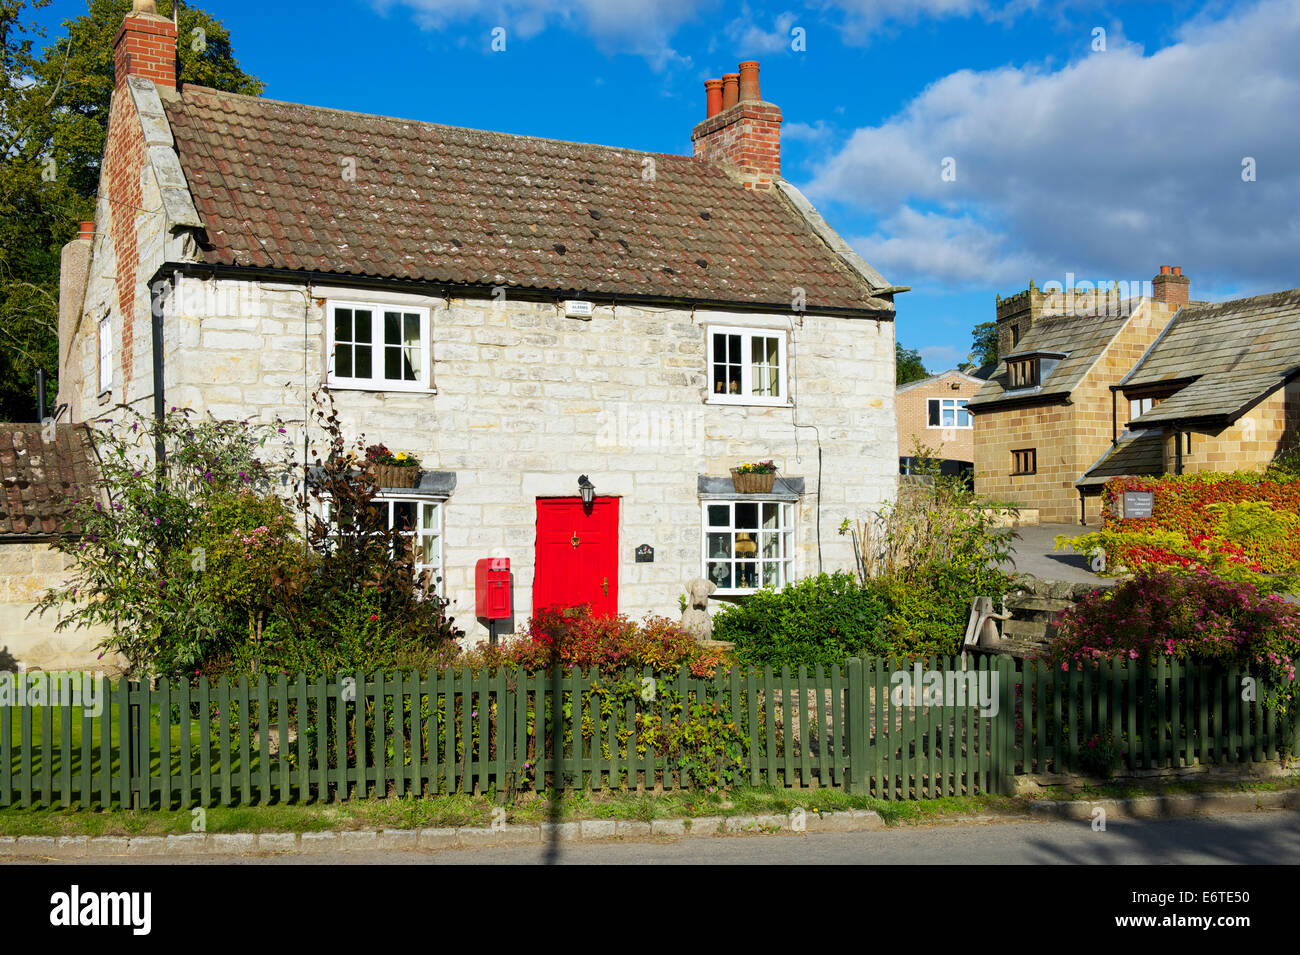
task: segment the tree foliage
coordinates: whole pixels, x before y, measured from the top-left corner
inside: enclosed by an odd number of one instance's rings
[[[995,363],[999,360],[997,325],[996,321],[977,323],[972,332],[972,349],[968,357],[971,363],[977,367]]]
[[[93,217],[114,81],[112,40],[132,5],[131,0],[90,0],[85,14],[63,22],[61,34],[51,40],[33,20],[35,12],[48,6],[51,0],[0,0],[0,420],[32,420],[35,415],[35,369],[46,370],[46,404],[52,408],[57,389],[57,304],[60,250],[77,232],[79,221]],[[186,5],[180,12],[179,80],[252,95],[261,94],[262,83],[238,68],[227,29],[206,11]],[[172,0],[158,0],[159,14],[171,16]]]
[[[896,384],[901,385],[929,377],[929,373],[925,367],[919,351],[905,348],[901,343],[896,343]]]

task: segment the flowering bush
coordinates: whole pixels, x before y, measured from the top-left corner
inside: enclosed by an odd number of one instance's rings
[[[462,664],[475,667],[519,666],[534,672],[548,667],[553,659],[565,667],[613,672],[627,668],[648,668],[657,673],[674,673],[685,664],[693,676],[711,676],[729,661],[727,655],[717,648],[705,648],[676,624],[664,618],[649,616],[639,624],[622,615],[603,617],[594,616],[589,605],[563,610],[551,608],[541,610],[529,620],[525,634],[494,647],[480,647],[468,652],[461,660]]]
[[[1300,481],[1273,472],[1206,474],[1145,478],[1118,478],[1108,482],[1103,492],[1104,529],[1123,535],[1175,534],[1174,544],[1191,544],[1208,539],[1217,542],[1211,547],[1225,553],[1216,543],[1221,541],[1239,547],[1242,563],[1257,564],[1264,573],[1300,573]],[[1155,495],[1151,518],[1125,519],[1118,516],[1118,503],[1125,491],[1150,491]],[[1158,564],[1160,555],[1155,554],[1148,564]]]
[[[1109,591],[1094,591],[1058,617],[1059,634],[1045,651],[1048,658],[1064,670],[1082,666],[1084,662],[1111,659],[1155,661],[1164,658],[1249,668],[1263,677],[1265,701],[1283,710],[1296,694],[1296,661],[1300,654],[1300,608],[1277,595],[1264,595],[1252,584],[1224,580],[1201,568],[1188,573],[1165,571],[1143,571]]]
[[[367,463],[403,467],[419,467],[419,460],[405,452],[391,452],[384,444],[373,444],[365,448],[365,459]]]

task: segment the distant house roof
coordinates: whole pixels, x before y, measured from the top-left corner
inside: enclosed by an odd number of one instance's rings
[[[1181,388],[1132,422],[1136,426],[1155,426],[1194,419],[1221,419],[1233,421],[1275,390],[1300,375],[1300,288],[1225,302],[1185,306],[1120,385],[1126,392],[1168,384]]]
[[[950,369],[943,372],[897,386],[896,392],[900,393],[906,391],[952,377],[957,377],[969,383],[979,385],[983,383],[982,379],[959,369]]]
[[[487,286],[788,309],[801,288],[809,310],[843,310],[890,317],[893,291],[870,267],[863,269],[835,251],[783,188],[748,189],[722,166],[687,157],[489,132],[271,101],[188,85],[164,106],[193,203],[206,228],[199,252],[205,264],[483,287]]]
[[[53,441],[44,441],[44,426],[36,423],[16,424],[2,423],[0,427],[0,539],[52,537],[75,529],[66,522],[68,508],[77,488],[93,489],[97,483],[98,465],[91,434],[86,425],[59,424],[54,426]]]
[[[1124,431],[1115,445],[1108,449],[1083,475],[1076,483],[1076,487],[1085,488],[1103,485],[1112,478],[1125,476],[1156,475],[1163,473],[1163,434],[1160,430]]]
[[[1046,399],[1066,397],[1078,386],[1097,359],[1138,309],[1143,299],[1123,301],[1114,314],[1079,314],[1040,319],[1034,323],[1011,355],[1001,357],[992,374],[967,406],[972,409],[1019,397]],[[1007,361],[1018,356],[1029,357],[1040,353],[1065,355],[1059,360],[1044,358],[1044,374],[1036,388],[1009,389]]]

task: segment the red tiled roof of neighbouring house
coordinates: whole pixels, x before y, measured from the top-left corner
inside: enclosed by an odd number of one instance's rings
[[[93,494],[98,478],[98,466],[92,438],[87,425],[55,424],[53,441],[45,441],[45,426],[36,423],[24,424],[0,423],[0,539],[16,537],[49,537],[76,530],[66,522],[69,505],[79,489]]]
[[[798,288],[804,290],[807,308],[892,314],[891,289],[875,286],[825,242],[781,189],[749,190],[721,165],[684,157],[474,130],[291,104],[189,86],[164,105],[195,207],[206,226],[201,258],[209,264],[472,286],[495,286],[619,297],[790,308]]]

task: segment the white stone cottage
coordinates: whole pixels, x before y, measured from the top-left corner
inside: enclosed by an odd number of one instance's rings
[[[475,615],[475,564],[481,557],[509,558],[514,613],[501,632],[520,626],[537,605],[591,601],[599,609],[676,616],[685,580],[709,576],[724,599],[853,562],[839,523],[892,495],[898,454],[894,407],[894,294],[900,291],[859,258],[779,172],[780,109],[760,100],[756,62],[707,85],[708,117],[693,130],[693,158],[538,139],[264,100],[176,84],[171,21],[139,11],[127,17],[115,43],[116,82],[92,239],[70,244],[61,336],[60,396],[78,422],[121,400],[154,407],[189,406],[224,418],[303,421],[307,394],[327,384],[351,432],[419,457],[423,471],[416,489],[390,491],[392,518],[411,530],[471,638],[488,632]],[[737,494],[728,470],[743,461],[774,460],[780,476],[770,494]],[[595,486],[590,506],[580,504],[579,478]]]

